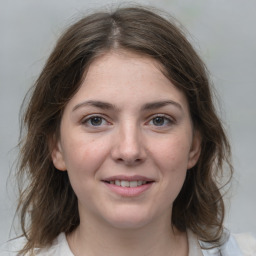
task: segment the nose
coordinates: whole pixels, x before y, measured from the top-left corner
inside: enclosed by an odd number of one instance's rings
[[[120,163],[122,163],[126,165],[131,166],[137,165],[145,161],[146,157],[146,152],[144,144],[143,136],[142,136],[140,128],[135,125],[127,124],[128,125],[124,125],[120,126],[116,134],[115,135],[114,141],[114,145],[112,149],[112,158],[116,161]]]

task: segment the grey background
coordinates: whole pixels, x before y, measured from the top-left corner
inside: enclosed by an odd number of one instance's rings
[[[251,232],[256,236],[256,224],[255,220],[256,212],[256,170],[255,166],[256,152],[255,148],[256,140],[256,49],[255,45],[256,37],[256,0],[159,0],[157,1],[136,1],[132,3],[144,3],[158,7],[169,12],[181,22],[188,29],[190,40],[206,63],[211,73],[213,81],[220,97],[219,110],[232,143],[235,174],[232,191],[228,196],[226,204],[228,208],[226,224],[233,232]],[[12,176],[8,179],[9,174],[17,154],[16,146],[19,133],[19,109],[26,92],[36,79],[52,48],[61,31],[69,24],[89,10],[104,5],[109,8],[112,3],[120,3],[124,1],[47,0],[0,0],[0,144],[0,244],[14,234],[10,230],[15,211],[16,201],[15,184]]]

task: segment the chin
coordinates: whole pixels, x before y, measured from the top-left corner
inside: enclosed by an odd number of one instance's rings
[[[152,216],[149,215],[149,214],[137,211],[132,211],[128,209],[129,210],[123,211],[118,211],[114,213],[116,214],[112,214],[110,218],[106,218],[108,219],[107,222],[112,226],[115,228],[122,229],[134,229],[141,228],[145,226],[152,221]]]

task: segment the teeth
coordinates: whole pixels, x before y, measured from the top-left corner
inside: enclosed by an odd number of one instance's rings
[[[130,182],[130,187],[137,187],[138,186],[138,182],[136,181],[130,181],[129,184]]]
[[[124,187],[129,187],[130,185],[129,181],[121,181],[121,186]]]
[[[137,181],[138,185],[138,186],[142,185],[143,182],[141,181]]]
[[[115,185],[121,186],[121,182],[119,180],[115,180]]]
[[[110,184],[114,184],[118,186],[125,187],[135,187],[143,185],[147,183],[146,181],[132,181],[118,180],[114,180],[109,182]]]

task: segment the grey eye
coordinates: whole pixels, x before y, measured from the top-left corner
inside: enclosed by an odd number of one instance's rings
[[[100,126],[102,124],[103,120],[103,118],[98,116],[94,116],[96,117],[92,117],[88,120],[92,126]]]
[[[154,117],[152,121],[155,126],[161,126],[165,124],[167,120],[166,119],[165,117],[155,117],[155,119]]]

